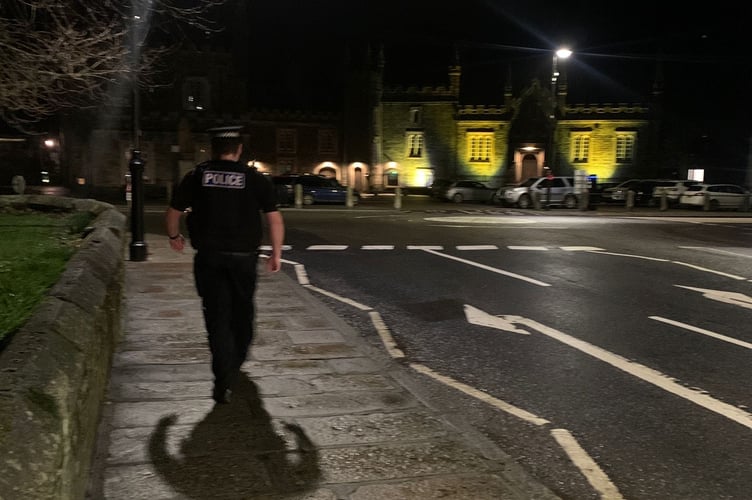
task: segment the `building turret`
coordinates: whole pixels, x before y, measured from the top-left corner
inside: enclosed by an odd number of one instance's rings
[[[455,46],[454,50],[452,64],[448,67],[449,87],[450,93],[454,95],[455,97],[459,97],[460,91],[461,72],[461,68],[459,60],[459,51]]]

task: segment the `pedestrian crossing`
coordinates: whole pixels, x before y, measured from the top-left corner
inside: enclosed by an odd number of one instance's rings
[[[406,245],[403,247],[395,245],[363,245],[359,246],[332,244],[319,244],[313,245],[303,246],[299,248],[291,245],[285,245],[282,247],[283,251],[301,250],[312,251],[333,251],[356,250],[371,251],[412,250],[427,250],[440,251],[453,249],[459,251],[484,251],[505,249],[519,251],[545,251],[557,249],[567,251],[604,251],[604,249],[599,247],[583,246],[568,246],[556,247],[512,245],[501,247],[490,244],[468,245],[459,245],[446,247],[442,245]],[[260,246],[260,251],[271,251],[271,246],[267,245]]]

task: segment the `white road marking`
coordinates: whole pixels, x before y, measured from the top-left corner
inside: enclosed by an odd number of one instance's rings
[[[308,285],[310,284],[305,267],[301,264],[295,264],[294,268],[298,281],[302,285]]]
[[[460,262],[506,276],[524,281],[541,286],[551,286],[550,284],[514,273],[495,268],[482,264],[457,257],[431,250],[424,249],[426,252],[445,258]]]
[[[309,289],[317,292],[321,294],[340,301],[364,311],[369,311],[373,309],[370,306],[364,305],[358,302],[348,298],[332,293],[309,284],[304,286]]]
[[[657,321],[698,333],[724,341],[733,344],[735,344],[748,349],[752,349],[752,344],[744,341],[707,330],[684,323],[657,316],[649,316],[649,318]]]
[[[512,218],[503,216],[495,216],[489,215],[487,216],[458,216],[436,217],[427,217],[422,220],[433,222],[468,224],[505,224],[509,225],[532,224],[539,222],[537,219]],[[549,222],[547,221],[539,221],[542,222]]]
[[[506,247],[511,250],[528,250],[543,251],[547,251],[548,249],[547,247],[539,246],[515,246],[511,245]]]
[[[364,245],[360,248],[363,250],[394,250],[394,245]]]
[[[601,499],[606,500],[620,500],[624,498],[616,487],[598,465],[579,444],[569,431],[565,429],[552,429],[551,434],[568,455],[573,463],[577,466],[590,484],[599,494]]]
[[[307,246],[307,250],[344,250],[348,248],[348,246],[346,245],[312,245],[308,247]]]
[[[443,250],[443,246],[421,245],[408,245],[407,248],[409,250],[436,250],[440,251]]]
[[[651,257],[631,254],[627,254],[598,250],[592,252],[595,253],[605,255],[609,255],[641,259],[662,262],[669,262],[669,260],[667,259]]]
[[[703,297],[713,300],[738,306],[745,308],[752,309],[752,297],[740,293],[692,287],[681,285],[675,285],[675,286],[698,292],[703,293]]]
[[[498,250],[498,247],[495,245],[459,245],[455,248],[460,251],[469,250]]]
[[[598,247],[582,246],[566,246],[564,247],[560,247],[562,250],[567,251],[590,251],[594,252],[599,251],[604,251],[604,249]]]
[[[493,316],[470,305],[465,305],[465,311],[468,322],[485,326],[489,326],[502,330],[520,333],[515,325],[526,326],[604,362],[673,394],[751,429],[752,429],[752,415],[739,408],[716,399],[696,390],[685,387],[666,375],[658,371],[627,359],[589,343],[568,335],[530,319],[524,317],[512,315]],[[498,324],[494,325],[494,318],[499,318]],[[476,323],[479,318],[482,322]]]
[[[378,311],[369,311],[369,315],[373,324],[387,351],[392,358],[404,358],[405,356],[404,352],[396,346],[397,344],[389,329],[384,322]]]
[[[262,245],[258,248],[262,251],[271,251],[272,249],[273,248],[269,245]],[[292,246],[288,245],[282,245],[281,249],[284,251],[288,251],[292,249]]]
[[[527,422],[540,426],[550,423],[549,421],[497,398],[463,383],[437,373],[422,364],[410,363],[411,368],[440,382],[488,404],[494,407],[517,417]]]
[[[716,274],[738,280],[746,280],[747,278],[719,271],[717,271],[695,265],[678,261],[671,261],[676,264],[681,265],[692,268],[698,270],[711,273]]]
[[[740,247],[731,247],[741,252],[733,251],[727,249],[712,247],[685,246],[679,246],[679,248],[702,251],[710,253],[715,253],[725,255],[729,255],[747,258],[752,258],[752,253],[739,253],[742,252],[749,252],[750,250],[746,248]]]

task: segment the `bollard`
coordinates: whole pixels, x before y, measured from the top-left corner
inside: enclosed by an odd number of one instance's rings
[[[353,187],[348,185],[346,189],[346,207],[351,209],[354,205],[353,198]]]
[[[632,210],[634,207],[635,196],[635,192],[635,191],[631,190],[631,189],[627,191],[626,196],[626,206],[627,210]]]
[[[541,208],[540,197],[540,192],[536,190],[534,190],[530,192],[532,203],[533,209],[538,210],[542,209]]]
[[[710,209],[710,197],[706,194],[703,201],[703,210],[705,211],[709,211]]]
[[[302,208],[303,202],[302,184],[295,184],[294,187],[294,202],[295,208]]]
[[[662,190],[660,198],[660,210],[665,212],[668,208],[668,203],[667,194],[665,190]]]
[[[589,194],[588,190],[584,190],[581,194],[579,200],[579,206],[580,210],[584,211],[588,209],[590,205]]]
[[[401,187],[397,186],[395,191],[394,208],[398,210],[400,210],[402,205],[402,200]]]

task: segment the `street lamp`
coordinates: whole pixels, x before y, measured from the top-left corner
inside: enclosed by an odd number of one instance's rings
[[[572,55],[572,51],[567,48],[560,48],[554,52],[552,63],[551,86],[551,93],[550,124],[551,128],[550,133],[550,149],[547,153],[547,166],[549,170],[549,174],[553,173],[555,154],[555,140],[557,113],[556,111],[558,98],[557,93],[557,84],[560,73],[558,67],[559,59],[565,60]],[[550,153],[550,162],[548,159]]]

